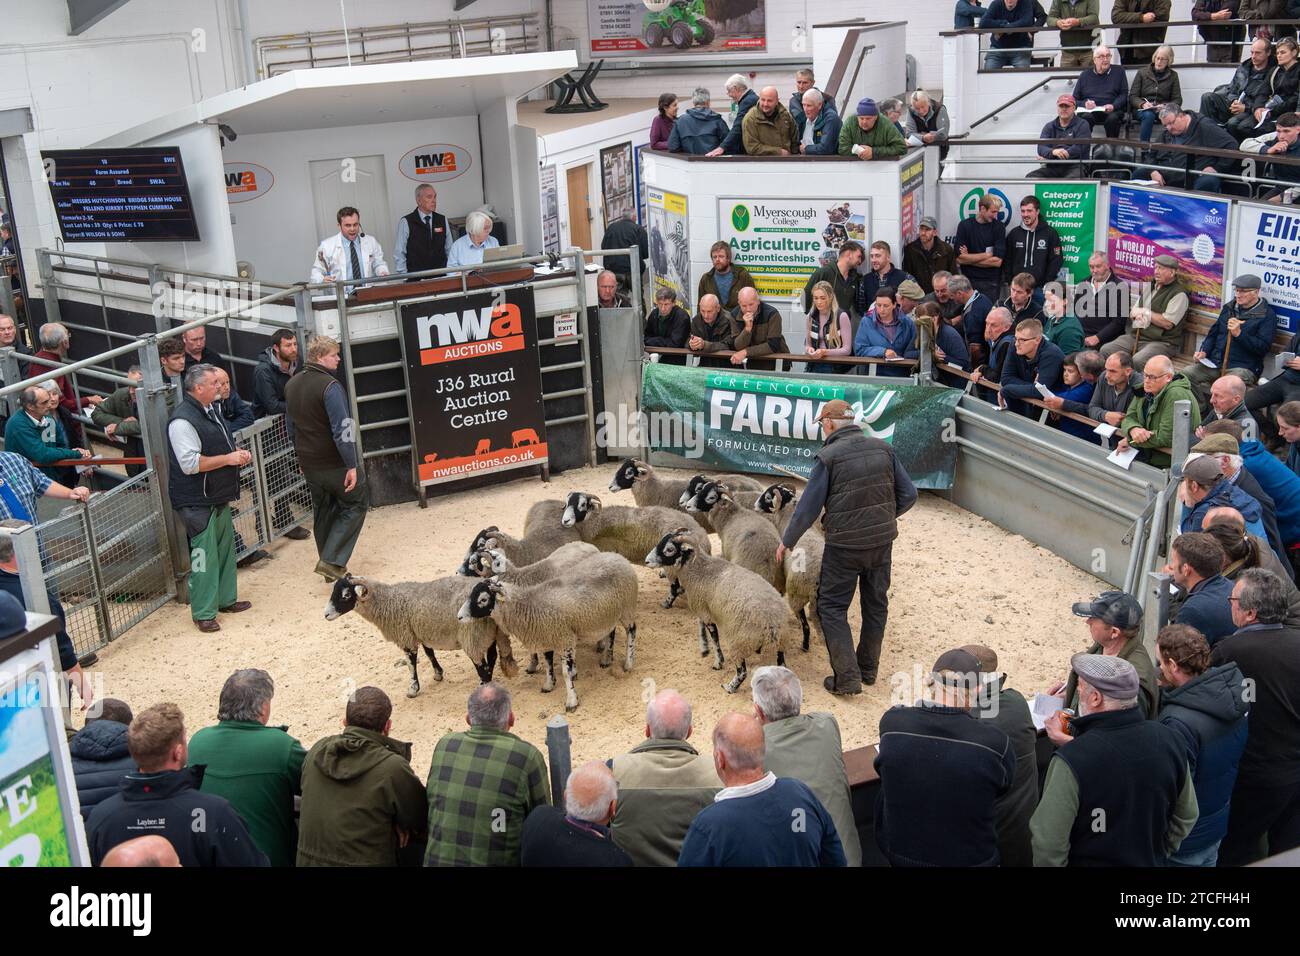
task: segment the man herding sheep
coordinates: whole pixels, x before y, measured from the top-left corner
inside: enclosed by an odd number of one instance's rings
[[[825,539],[817,606],[834,675],[825,679],[824,685],[832,694],[853,695],[861,692],[862,683],[875,684],[888,611],[892,543],[897,534],[896,518],[911,508],[917,500],[917,490],[887,442],[867,437],[856,424],[849,403],[836,398],[825,405],[818,418],[827,437],[777,553],[778,563],[826,508],[822,523]],[[862,627],[855,660],[847,616],[848,607],[860,583],[862,598]]]

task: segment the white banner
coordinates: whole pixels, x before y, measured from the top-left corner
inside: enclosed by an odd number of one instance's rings
[[[1279,325],[1294,333],[1300,326],[1300,211],[1291,211],[1282,206],[1261,206],[1242,203],[1237,207],[1237,254],[1229,272],[1234,277],[1243,273],[1259,274],[1263,281],[1263,296],[1273,307],[1279,316]]]

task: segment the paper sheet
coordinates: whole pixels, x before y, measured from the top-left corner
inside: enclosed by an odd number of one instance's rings
[[[1199,364],[1212,369],[1217,368],[1216,364],[1207,357],[1204,357],[1199,360]]]
[[[1046,721],[1065,706],[1061,697],[1039,693],[1032,698],[1031,705],[1031,718],[1036,730],[1044,730]]]
[[[1131,447],[1124,451],[1117,449],[1113,451],[1107,457],[1107,461],[1129,470],[1133,461],[1137,458],[1139,450]]]
[[[1045,385],[1042,382],[1034,381],[1034,387],[1043,398],[1049,398],[1054,397],[1054,393]]]
[[[1094,433],[1104,438],[1109,438],[1118,432],[1115,426],[1103,422],[1097,425],[1093,430]]]

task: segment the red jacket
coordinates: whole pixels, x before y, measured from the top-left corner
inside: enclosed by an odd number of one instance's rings
[[[63,375],[55,376],[51,374],[50,378],[59,386],[62,395],[60,406],[72,414],[77,414],[79,410],[70,379]],[[67,364],[66,358],[54,352],[43,349],[34,354],[34,357]],[[33,369],[43,371],[54,371],[34,362]]]

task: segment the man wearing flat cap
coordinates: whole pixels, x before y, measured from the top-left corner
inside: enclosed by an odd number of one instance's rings
[[[866,436],[856,421],[853,407],[839,398],[826,403],[817,417],[826,439],[775,556],[779,563],[820,515],[825,542],[816,605],[834,674],[824,679],[824,687],[833,694],[854,695],[876,681],[887,616],[893,539],[897,536],[897,519],[917,501],[917,490],[888,442]],[[862,623],[856,655],[846,613],[857,590],[861,591]]]
[[[1144,368],[1147,360],[1156,355],[1175,356],[1181,352],[1183,333],[1181,323],[1191,305],[1189,295],[1178,277],[1178,260],[1170,254],[1162,254],[1155,257],[1153,269],[1153,281],[1149,287],[1144,287],[1140,302],[1131,309],[1125,333],[1102,347],[1101,353],[1104,358],[1118,351],[1126,352],[1132,355],[1134,368]]]
[[[1069,719],[1070,731],[1049,762],[1042,798],[1031,820],[1034,866],[1099,866],[1158,867],[1179,848],[1200,815],[1184,742],[1176,731],[1158,721],[1144,719],[1139,704],[1141,682],[1134,666],[1121,657],[1084,653],[1071,658],[1072,673],[1077,677],[1078,715]]]
[[[1261,297],[1261,276],[1243,273],[1234,280],[1234,301],[1224,305],[1218,318],[1201,343],[1193,357],[1195,362],[1184,371],[1201,405],[1203,415],[1209,406],[1211,385],[1223,375],[1236,375],[1246,387],[1254,385],[1262,371],[1276,331],[1278,318],[1272,306]]]
[[[1277,503],[1245,465],[1240,443],[1231,433],[1215,431],[1206,435],[1191,448],[1189,452],[1202,454],[1217,459],[1224,478],[1260,505],[1260,521],[1264,528],[1266,538],[1271,549],[1277,554],[1285,555],[1287,551],[1277,514]],[[1288,560],[1284,566],[1291,566]]]
[[[877,844],[893,866],[996,866],[1000,863],[996,804],[1011,790],[1018,760],[1008,736],[993,723],[973,713],[981,687],[979,659],[966,650],[954,649],[939,656],[929,678],[929,695],[914,706],[894,706],[881,717],[877,759],[873,763],[881,779],[874,821]]]
[[[838,152],[841,156],[853,156],[863,160],[898,158],[907,152],[906,142],[894,123],[887,120],[881,123],[880,110],[872,98],[863,98],[856,106],[856,121],[845,121],[840,129]]]
[[[1155,666],[1141,639],[1142,608],[1135,598],[1123,591],[1112,590],[1101,593],[1095,600],[1072,604],[1072,614],[1087,619],[1087,626],[1094,643],[1084,654],[1093,656],[1114,657],[1128,661],[1138,675],[1140,686],[1139,702],[1141,714],[1153,719],[1158,708],[1158,682]],[[1079,710],[1078,672],[1072,668],[1066,679],[1049,688],[1048,693],[1063,697],[1063,706]],[[1049,736],[1058,746],[1070,739],[1049,721],[1047,731]],[[1080,655],[1072,659],[1072,664]]]

